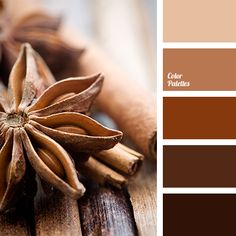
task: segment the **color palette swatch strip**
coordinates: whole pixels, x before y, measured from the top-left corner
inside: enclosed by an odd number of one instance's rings
[[[236,6],[236,1],[228,0],[206,0],[192,0],[163,0],[163,37],[162,41],[163,59],[163,96],[161,96],[163,100],[163,176],[163,223],[164,236],[209,236],[236,235],[236,230],[234,220],[234,215],[236,211],[236,79],[236,32],[235,28],[236,16],[235,12]]]

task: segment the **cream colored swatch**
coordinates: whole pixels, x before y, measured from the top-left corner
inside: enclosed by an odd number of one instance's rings
[[[236,0],[164,0],[164,41],[167,42],[236,42],[236,29],[235,25],[236,21],[236,16],[235,12],[236,6]]]

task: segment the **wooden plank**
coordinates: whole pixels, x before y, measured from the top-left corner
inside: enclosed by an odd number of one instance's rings
[[[33,212],[30,211],[33,209],[30,209],[29,205],[24,204],[26,203],[20,202],[21,206],[13,210],[11,210],[7,213],[1,214],[0,217],[0,234],[1,236],[24,235],[24,236],[31,235],[31,228],[29,222],[33,219],[32,217]]]
[[[152,236],[156,235],[156,230],[157,220],[156,211],[157,207],[156,200],[156,162],[153,162],[145,160],[144,164],[141,170],[136,177],[130,184],[128,190],[130,195],[130,199],[133,207],[135,220],[138,230],[138,234],[141,236],[145,236],[149,235]]]
[[[80,221],[78,208],[77,201],[64,196],[61,192],[57,191],[51,196],[46,197],[42,195],[42,194],[35,199],[35,221],[36,235],[39,236],[78,236],[82,235],[80,225]]]
[[[136,228],[133,216],[132,209],[126,190],[118,190],[114,188],[110,187],[103,187],[93,186],[92,188],[90,184],[90,188],[87,188],[87,191],[84,197],[79,200],[79,206],[81,218],[81,223],[83,235],[97,235],[95,236],[104,235],[120,236],[122,235],[129,236],[136,235]]]

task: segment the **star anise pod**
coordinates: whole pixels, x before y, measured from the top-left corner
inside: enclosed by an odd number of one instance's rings
[[[79,56],[83,51],[83,49],[74,48],[70,46],[65,42],[62,39],[58,34],[58,30],[61,24],[61,17],[53,17],[41,11],[35,11],[23,16],[16,20],[11,15],[15,13],[10,13],[5,9],[3,7],[3,11],[0,17],[0,52],[1,70],[0,75],[6,84],[11,69],[17,57],[22,43],[30,43],[35,50],[43,57],[50,69],[57,78],[58,79],[66,78],[68,76],[78,75],[78,65],[77,61]]]
[[[24,44],[10,74],[9,80],[8,89],[0,86],[0,187],[0,211],[4,211],[10,207],[22,181],[27,172],[27,163],[34,169],[36,174],[43,180],[71,197],[76,199],[83,195],[85,190],[78,178],[74,163],[72,158],[86,162],[80,153],[85,153],[89,154],[112,148],[116,144],[121,140],[122,133],[118,131],[109,129],[103,126],[85,114],[91,106],[93,101],[100,91],[103,81],[103,76],[99,74],[87,77],[82,77],[70,78],[54,83],[54,79],[41,57],[33,50],[29,44]]]

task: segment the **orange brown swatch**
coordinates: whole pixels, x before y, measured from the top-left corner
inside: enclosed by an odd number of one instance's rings
[[[164,139],[236,139],[236,112],[234,112],[236,105],[236,97],[164,97],[163,102],[164,105],[163,110],[163,116],[164,122],[163,126],[164,132]]]

